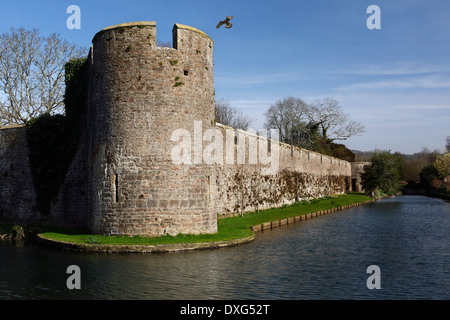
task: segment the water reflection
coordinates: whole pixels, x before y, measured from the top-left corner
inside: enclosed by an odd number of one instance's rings
[[[320,217],[256,234],[256,241],[242,246],[212,250],[163,254],[148,254],[106,255],[67,253],[31,244],[19,248],[4,244],[0,245],[0,298],[7,299],[252,299],[448,299],[450,282],[450,247],[450,205],[442,200],[416,196],[406,196],[380,200],[375,203]],[[66,268],[73,264],[78,265],[82,271],[81,290],[68,290],[65,285],[67,277]],[[374,264],[381,268],[381,290],[370,290],[366,288],[367,267]]]

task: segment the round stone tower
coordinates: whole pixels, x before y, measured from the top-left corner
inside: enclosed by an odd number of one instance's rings
[[[88,121],[88,159],[89,169],[88,212],[91,231],[98,234],[154,236],[168,234],[189,233],[193,234],[217,232],[217,219],[210,198],[210,179],[213,167],[200,161],[191,164],[175,163],[172,158],[172,153],[177,142],[172,141],[173,134],[178,128],[194,136],[195,127],[203,132],[214,126],[213,42],[206,34],[192,27],[175,24],[173,30],[173,48],[156,46],[156,23],[147,21],[121,24],[106,28],[95,34],[90,54],[90,61]],[[194,157],[194,147],[192,143],[192,157]]]

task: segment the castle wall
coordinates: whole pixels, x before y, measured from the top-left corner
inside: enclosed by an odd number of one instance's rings
[[[0,128],[0,221],[15,223],[30,223],[40,221],[40,213],[36,209],[36,199],[32,176],[29,164],[28,150],[26,138],[26,131],[24,126],[17,126],[13,127]]]
[[[152,22],[138,22],[107,27],[95,35],[89,57],[89,91],[87,121],[74,159],[67,172],[64,183],[49,215],[44,217],[37,211],[24,127],[0,129],[0,220],[20,223],[41,222],[54,225],[83,226],[98,234],[151,236],[182,233],[213,233],[217,231],[217,216],[234,215],[244,212],[276,207],[302,200],[344,193],[351,189],[352,165],[348,162],[284,144],[251,133],[216,124],[214,120],[213,41],[201,31],[177,23],[173,30],[173,48],[156,46],[156,24]]]
[[[87,190],[87,137],[85,130],[83,130],[83,134],[80,138],[77,151],[68,169],[59,193],[57,197],[52,204],[49,217],[42,217],[48,221],[47,224],[62,226],[86,228],[88,223]]]
[[[364,171],[364,167],[371,164],[371,162],[353,162],[352,165],[351,177],[352,179],[352,187],[353,191],[360,192],[364,192],[363,185],[362,187],[361,180],[361,175]]]
[[[25,126],[14,126],[0,129],[0,221],[4,222],[26,224],[32,223],[55,226],[80,227],[85,227],[87,222],[86,215],[86,171],[84,142],[80,140],[80,147],[69,169],[59,195],[53,204],[49,214],[44,215],[37,209],[34,182],[29,162],[29,152]]]
[[[248,211],[253,211],[280,206],[298,201],[332,195],[342,194],[350,190],[351,164],[348,162],[272,140],[269,153],[268,139],[255,134],[234,129],[219,124],[215,127],[220,131],[225,141],[227,133],[238,138],[229,140],[228,150],[235,149],[232,155],[227,151],[226,140],[223,144],[223,155],[228,153],[230,161],[224,161],[216,167],[213,191],[216,212],[220,215],[233,215]],[[239,154],[245,156],[245,161],[238,161]],[[239,152],[240,147],[245,152]],[[268,160],[263,156],[267,154]]]

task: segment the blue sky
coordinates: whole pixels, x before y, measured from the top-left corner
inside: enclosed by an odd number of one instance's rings
[[[17,0],[2,3],[0,14],[0,32],[7,32],[10,27],[38,28],[43,36],[56,32],[69,41],[88,47],[95,33],[107,26],[131,21],[156,21],[158,41],[171,41],[171,33],[174,22],[189,25],[207,33],[214,41],[214,72],[216,96],[224,98],[253,119],[252,128],[263,128],[265,111],[278,100],[288,96],[298,97],[308,102],[327,97],[337,99],[346,113],[366,126],[366,133],[343,142],[351,149],[367,151],[377,148],[412,154],[424,148],[444,150],[446,136],[450,134],[450,0],[342,0],[250,1],[244,0],[200,1],[117,1],[113,0],[69,1],[53,0],[49,1]],[[81,30],[69,30],[65,24],[69,16],[66,12],[68,5],[78,5],[81,10]],[[369,30],[365,24],[370,15],[366,11],[370,5],[377,5],[381,10],[381,29]],[[215,29],[216,23],[228,15],[234,15],[232,29]]]

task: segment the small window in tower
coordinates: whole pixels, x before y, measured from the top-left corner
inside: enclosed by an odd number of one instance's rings
[[[184,70],[184,76],[188,76],[189,72],[189,70]]]
[[[118,175],[115,174],[114,176],[114,180],[112,181],[114,181],[115,193],[115,202],[118,203],[119,201],[119,180]]]

